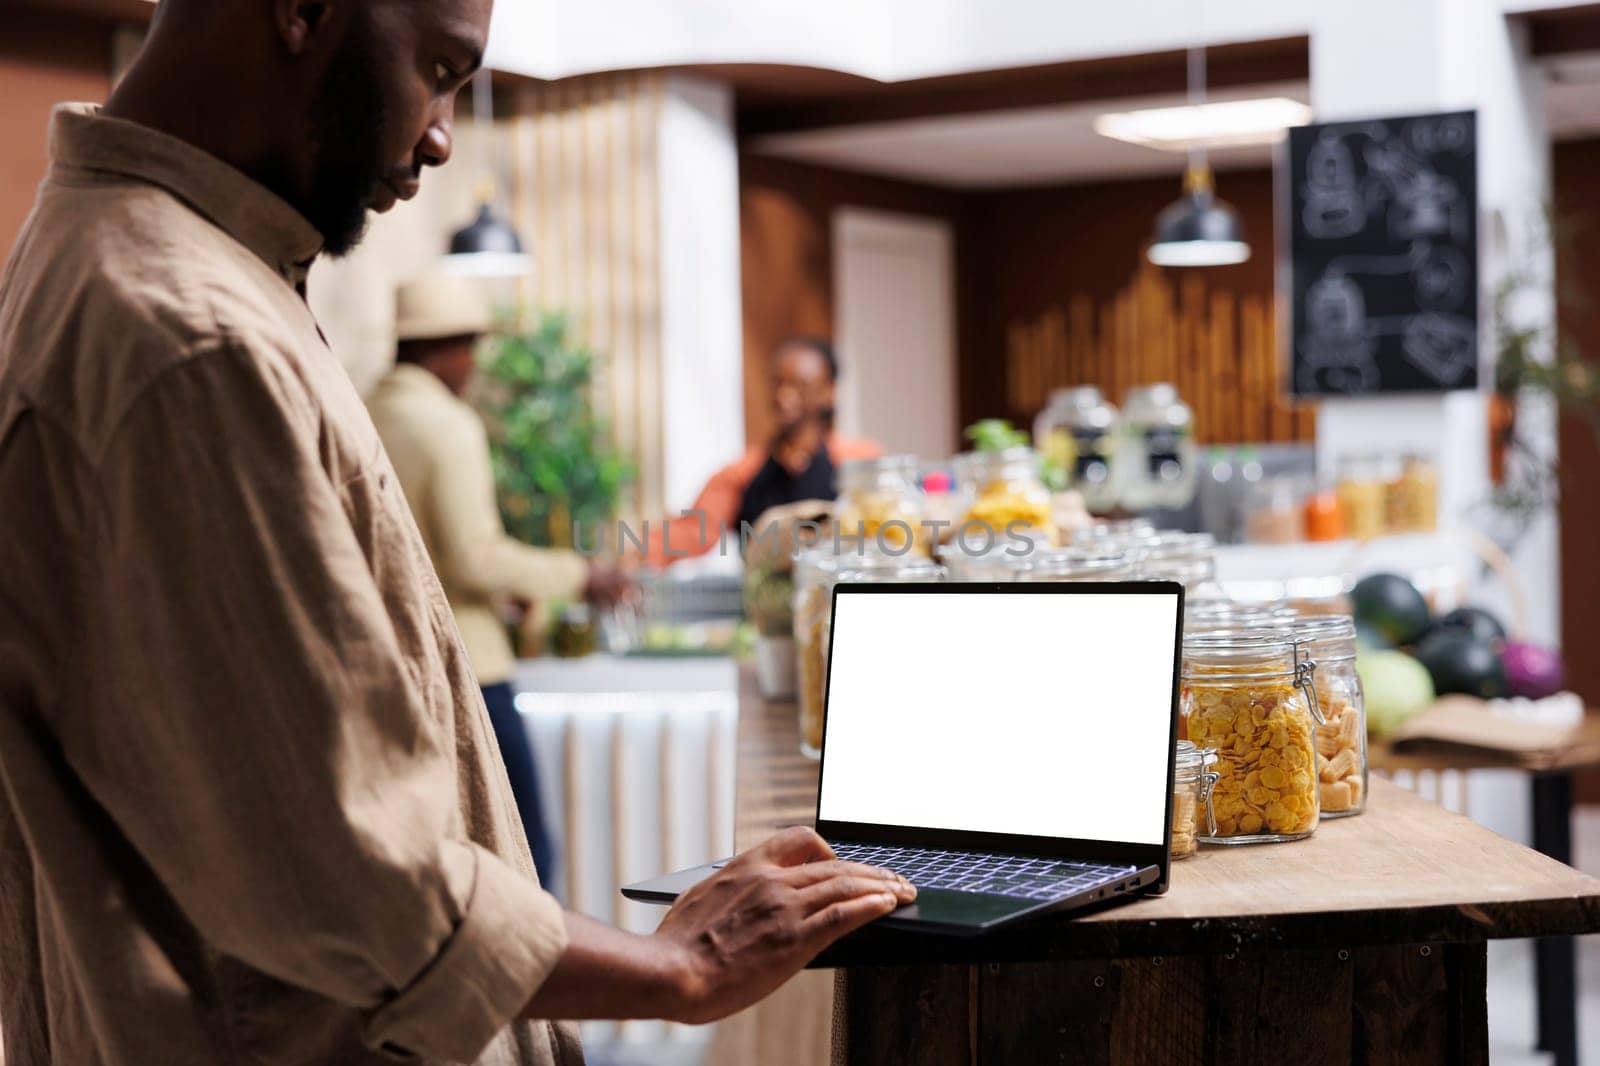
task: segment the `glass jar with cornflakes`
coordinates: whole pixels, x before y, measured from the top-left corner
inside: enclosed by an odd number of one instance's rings
[[[1017,580],[1036,582],[1087,582],[1132,580],[1137,571],[1135,560],[1124,552],[1078,547],[1043,549],[1022,560],[1019,565]]]
[[[964,453],[956,458],[955,467],[961,490],[968,504],[956,534],[971,539],[978,535],[974,530],[962,531],[964,527],[975,526],[986,527],[996,540],[1005,540],[1011,533],[1040,533],[1049,542],[1055,538],[1052,499],[1040,477],[1038,455],[1029,447],[1013,447],[997,451]]]
[[[1362,813],[1368,792],[1367,737],[1362,686],[1355,668],[1356,630],[1350,615],[1316,615],[1299,617],[1293,629],[1303,658],[1312,661],[1314,689],[1323,720],[1315,729],[1321,817],[1325,819]]]
[[[880,548],[890,551],[904,550],[909,545],[925,555],[929,548],[923,521],[924,515],[923,496],[920,486],[918,461],[914,456],[898,455],[844,462],[839,471],[840,496],[835,507],[835,517],[841,538],[858,538],[867,549]]]
[[[1212,768],[1218,760],[1216,751],[1199,748],[1189,740],[1178,740],[1174,760],[1173,816],[1170,837],[1170,858],[1175,861],[1197,853],[1199,837],[1216,835],[1217,829],[1212,799],[1212,790],[1219,776]]]
[[[795,555],[793,572],[794,590],[794,633],[798,680],[798,709],[802,753],[813,758],[820,758],[827,665],[827,630],[831,608],[831,590],[839,565],[839,557],[829,549],[819,547],[800,551]]]
[[[1215,749],[1218,758],[1212,802],[1217,830],[1200,837],[1205,843],[1236,844],[1279,842],[1303,838],[1314,832],[1321,811],[1314,731],[1318,721],[1311,677],[1314,665],[1300,657],[1294,634],[1286,630],[1229,630],[1184,635],[1182,706],[1188,739],[1199,747]]]

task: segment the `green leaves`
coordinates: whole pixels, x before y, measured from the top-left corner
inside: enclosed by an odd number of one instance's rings
[[[619,497],[635,476],[635,466],[612,447],[608,424],[594,414],[591,393],[595,354],[571,341],[569,320],[562,314],[546,314],[528,331],[490,337],[480,354],[480,374],[475,399],[488,430],[502,518],[510,535],[537,546],[570,546],[573,522],[583,525],[585,545],[593,545],[598,527],[614,518]]]
[[[975,451],[1001,451],[1011,447],[1030,445],[1030,437],[1027,432],[1014,427],[1009,420],[1003,419],[992,418],[981,420],[967,427],[963,435],[971,442]]]

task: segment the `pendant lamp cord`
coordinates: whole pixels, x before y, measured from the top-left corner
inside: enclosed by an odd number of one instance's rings
[[[1204,0],[1194,0],[1195,22],[1194,33],[1187,55],[1187,93],[1189,106],[1198,107],[1204,104],[1206,96],[1207,62],[1203,31]],[[1188,167],[1184,182],[1189,191],[1210,191],[1211,181],[1207,151],[1204,143],[1191,140],[1188,149]]]

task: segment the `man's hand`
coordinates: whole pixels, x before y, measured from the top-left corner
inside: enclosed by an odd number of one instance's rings
[[[678,899],[654,934],[676,945],[684,959],[683,1014],[673,1020],[695,1023],[714,1021],[749,1006],[774,991],[833,941],[915,899],[916,892],[909,882],[893,872],[837,860],[826,843],[810,829],[796,827],[743,854]]]
[[[774,991],[833,941],[915,899],[915,888],[890,871],[836,860],[827,844],[809,828],[789,829],[742,855],[679,898],[652,936],[626,933],[568,912],[569,947],[524,1011],[529,1017],[566,1020],[656,1018],[692,1023],[712,1022],[749,1006]]]
[[[590,564],[584,591],[584,598],[597,606],[606,607],[635,597],[638,591],[637,583],[627,571],[617,567],[596,562]]]

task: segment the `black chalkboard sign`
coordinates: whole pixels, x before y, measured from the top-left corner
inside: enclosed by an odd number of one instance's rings
[[[1288,236],[1291,277],[1290,352],[1291,390],[1301,396],[1474,389],[1478,383],[1478,311],[1476,125],[1473,111],[1321,124],[1290,129],[1288,141]]]

